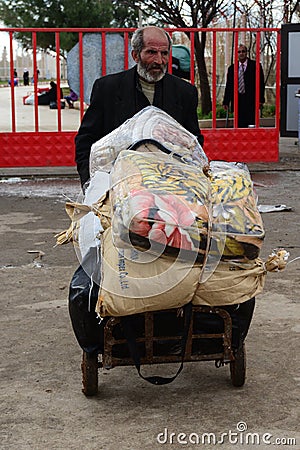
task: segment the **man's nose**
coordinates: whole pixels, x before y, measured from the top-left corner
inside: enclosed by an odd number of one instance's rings
[[[164,60],[164,58],[161,52],[157,52],[156,55],[155,62],[158,64],[162,64]]]

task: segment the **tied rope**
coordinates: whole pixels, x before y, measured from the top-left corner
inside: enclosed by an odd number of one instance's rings
[[[281,271],[285,269],[288,263],[288,259],[290,255],[285,249],[281,248],[279,249],[275,249],[269,256],[266,262],[264,263],[264,267],[267,272],[276,272]],[[299,258],[295,258],[294,260],[290,261],[291,262]]]

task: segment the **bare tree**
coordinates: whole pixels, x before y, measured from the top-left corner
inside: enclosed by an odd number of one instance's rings
[[[294,0],[296,1],[290,0],[284,0],[283,3],[283,22],[286,23],[291,23],[295,17],[298,18],[298,22],[300,19],[300,4],[299,0]]]
[[[299,22],[300,18],[300,4],[299,0],[253,0],[251,2],[240,0],[237,3],[240,15],[244,17],[244,21],[247,27],[252,28],[280,28],[283,23]],[[262,62],[264,66],[266,84],[275,84],[275,73],[274,68],[276,64],[277,50],[277,44],[276,33],[270,31],[266,31],[261,34],[260,51]],[[256,33],[251,33],[249,37],[249,42],[250,52],[255,55],[256,49]]]

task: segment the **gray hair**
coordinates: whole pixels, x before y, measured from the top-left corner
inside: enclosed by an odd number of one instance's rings
[[[144,47],[144,43],[143,34],[145,28],[148,28],[146,27],[142,27],[144,28],[140,28],[136,29],[132,36],[131,40],[131,44],[132,50],[136,52],[139,56]],[[162,29],[161,29],[168,39],[169,49],[171,48],[171,39],[168,33]]]

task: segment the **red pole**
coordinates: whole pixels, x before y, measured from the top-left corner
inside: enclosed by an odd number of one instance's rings
[[[15,106],[15,102],[14,81],[14,69],[13,48],[13,33],[9,31],[10,47],[10,81],[11,95],[11,99],[12,127],[12,132],[16,132],[16,121]]]
[[[125,32],[124,35],[124,70],[127,70],[128,68],[129,53],[128,50],[128,40],[129,42],[128,36],[128,32]]]
[[[239,67],[237,55],[238,47],[238,41],[239,37],[238,32],[234,32],[234,84],[233,88],[234,94],[234,128],[238,128],[238,71]]]
[[[106,75],[106,33],[104,32],[101,33],[102,37],[102,76]]]
[[[191,32],[190,36],[191,52],[190,71],[190,78],[191,84],[195,85],[195,66],[194,57],[195,53],[194,32]]]
[[[260,32],[256,32],[256,70],[255,101],[255,126],[259,128],[260,122]]]
[[[61,130],[61,103],[60,82],[60,76],[61,78],[60,69],[60,37],[59,32],[55,32],[56,52],[56,65],[57,85],[57,110],[58,128],[59,133]]]
[[[275,123],[276,128],[279,132],[280,120],[280,71],[281,67],[280,64],[281,44],[281,35],[279,30],[277,33],[277,49],[276,70],[276,103],[275,112],[276,110]]]
[[[36,54],[37,44],[37,39],[36,32],[33,32],[32,35],[33,56],[33,70],[34,90],[34,107],[35,127],[35,131],[38,132],[39,130],[39,119],[38,100],[38,94],[37,96],[38,89],[36,80],[37,62]]]
[[[216,108],[217,98],[216,91],[217,86],[216,79],[217,81],[216,72],[216,32],[213,31],[213,45],[212,54],[213,58],[212,71],[212,128],[216,128]]]
[[[80,90],[79,94],[80,100],[80,118],[81,120],[84,114],[84,80],[83,61],[83,33],[79,31],[79,70]]]

